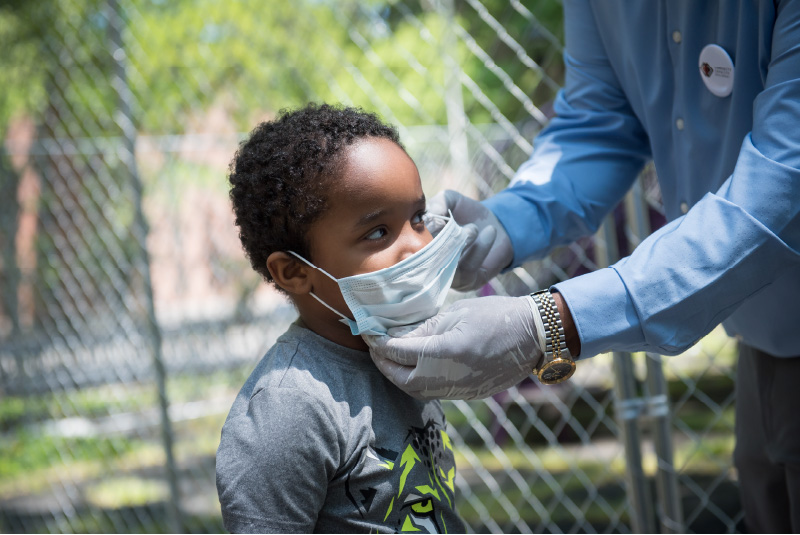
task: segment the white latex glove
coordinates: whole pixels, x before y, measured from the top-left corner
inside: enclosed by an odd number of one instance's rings
[[[497,275],[512,262],[514,254],[510,239],[504,227],[493,213],[481,203],[452,190],[446,190],[435,195],[427,204],[428,213],[448,216],[450,210],[458,224],[467,227],[468,240],[461,257],[453,282],[452,287],[459,291],[475,290],[481,287]],[[436,218],[432,218],[427,226],[434,235],[446,223]]]
[[[379,370],[401,389],[418,399],[481,399],[502,391],[516,384],[529,375],[539,363],[543,355],[540,342],[544,334],[542,322],[531,296],[519,297],[492,296],[458,301],[449,308],[415,327],[391,329],[388,335],[363,337],[369,345],[372,358]]]

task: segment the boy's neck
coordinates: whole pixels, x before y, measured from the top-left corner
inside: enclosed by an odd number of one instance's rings
[[[363,351],[369,351],[369,347],[360,335],[352,335],[348,327],[341,323],[332,324],[324,321],[317,321],[304,315],[301,309],[300,314],[300,323],[305,327],[315,333],[335,343],[348,348]]]

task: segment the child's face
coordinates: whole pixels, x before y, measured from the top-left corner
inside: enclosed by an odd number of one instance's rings
[[[384,138],[368,138],[349,148],[340,178],[328,196],[328,208],[321,218],[312,225],[309,234],[311,261],[337,278],[371,272],[391,266],[420,250],[431,241],[432,237],[422,221],[426,203],[417,168],[409,156],[396,144]],[[315,271],[313,284],[315,293],[329,304],[346,315],[352,317],[336,283],[321,273]]]

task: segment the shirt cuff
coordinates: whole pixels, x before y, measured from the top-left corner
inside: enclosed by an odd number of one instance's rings
[[[570,311],[581,342],[580,359],[611,351],[641,351],[646,344],[638,316],[622,280],[613,267],[599,270],[558,283],[550,288],[560,292]]]

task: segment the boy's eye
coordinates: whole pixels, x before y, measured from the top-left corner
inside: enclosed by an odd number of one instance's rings
[[[426,213],[426,210],[423,210],[414,215],[412,219],[412,224],[424,223],[423,222],[423,218]]]
[[[381,227],[376,229],[366,236],[365,239],[370,240],[377,240],[383,238],[386,234],[387,233],[386,229]]]

